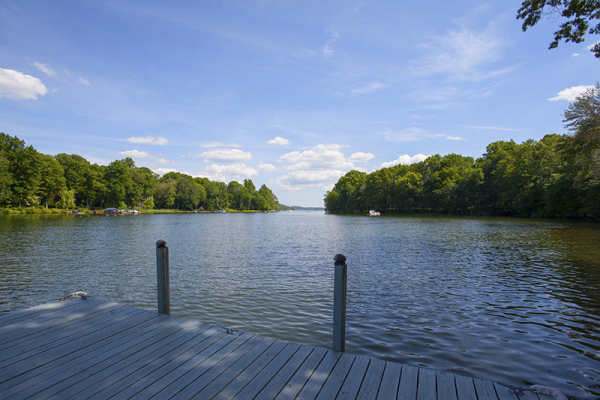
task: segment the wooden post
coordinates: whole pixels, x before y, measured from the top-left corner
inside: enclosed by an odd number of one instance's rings
[[[158,308],[158,313],[170,315],[170,293],[169,266],[168,249],[164,240],[158,240],[156,244],[157,274],[157,286]]]
[[[334,258],[334,302],[333,325],[333,351],[340,352],[345,352],[345,335],[346,313],[346,301],[347,279],[347,272],[346,257],[341,254],[336,254]]]

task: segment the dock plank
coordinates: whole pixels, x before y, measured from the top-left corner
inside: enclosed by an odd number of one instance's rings
[[[506,386],[498,383],[494,383],[494,387],[499,400],[518,400],[518,396],[514,393],[511,393],[509,388]]]
[[[159,326],[168,322],[169,317],[158,315],[141,314],[131,318],[138,324],[116,335],[109,337],[86,348],[78,350],[67,355],[22,374],[10,380],[0,384],[0,392],[16,393],[38,385],[43,385],[50,380],[58,382],[80,372],[82,359],[86,360],[86,371],[102,360],[115,355],[140,342],[147,335],[141,335],[140,330]],[[137,335],[132,335],[134,330]]]
[[[383,375],[378,392],[377,396],[377,400],[388,400],[397,398],[403,366],[399,364],[390,363],[386,363],[385,369]]]
[[[341,388],[342,387],[356,357],[345,353],[342,353],[334,368],[327,378],[325,383],[316,398],[318,400],[328,400],[336,398]]]
[[[175,366],[175,368],[163,375],[160,379],[149,385],[131,399],[147,399],[160,392],[175,382],[192,369],[233,341],[237,336],[227,334],[221,330],[211,336],[197,347],[190,351],[182,362]]]
[[[364,400],[371,400],[376,399],[381,383],[386,365],[386,361],[371,359],[368,368],[363,379],[363,381],[358,394],[357,399]]]
[[[185,371],[186,367],[179,368],[179,370],[184,370],[182,375],[176,380],[155,395],[157,399],[167,398],[171,399],[204,374],[208,372],[223,359],[236,349],[242,345],[254,335],[246,333],[242,333],[239,335],[226,335],[232,337],[227,339],[227,344],[219,349],[208,357],[200,356],[199,362],[192,368]],[[194,357],[192,362],[193,363],[196,361]]]
[[[297,372],[300,367],[307,359],[314,350],[313,348],[309,346],[301,345],[300,348],[277,374],[259,393],[255,398],[264,398],[271,399],[276,397],[286,385],[294,374]]]
[[[238,393],[234,398],[242,399],[255,397],[258,393],[262,391],[265,387],[279,372],[282,368],[293,356],[299,349],[302,345],[286,342],[287,344],[283,350],[278,354]]]
[[[337,396],[338,399],[356,398],[357,396],[364,378],[369,364],[369,358],[365,357],[357,356],[348,374],[344,383]]]
[[[221,376],[231,369],[236,370],[234,367],[236,363],[240,362],[244,363],[246,361],[241,361],[244,357],[254,350],[266,339],[258,335],[254,335],[248,340],[233,351],[221,360],[212,368],[199,378],[195,380],[182,391],[176,395],[173,399],[186,399],[197,398],[196,395],[207,387]],[[260,347],[259,350],[253,355],[259,354],[263,351]]]
[[[477,400],[477,397],[473,380],[472,378],[457,375],[455,378],[457,389],[458,398],[462,400]]]
[[[482,398],[496,400],[497,396],[493,383],[488,381],[484,381],[479,379],[473,379],[474,384],[476,392],[478,398]]]
[[[455,380],[454,375],[446,372],[440,371],[436,371],[437,397],[438,400],[457,400],[457,392]]]
[[[323,358],[321,362],[311,375],[306,383],[296,398],[310,400],[315,399],[329,375],[335,366],[342,353],[336,352],[328,352]]]
[[[437,391],[436,388],[436,376],[435,371],[429,369],[425,369],[421,368],[419,372],[418,381],[418,390],[417,399],[422,400],[435,399]]]
[[[398,391],[398,400],[415,400],[417,395],[417,389],[419,370],[417,367],[404,365]]]
[[[73,300],[54,302],[24,310],[0,314],[0,399],[114,399],[228,399],[329,399],[476,400],[551,400],[551,396],[541,395],[528,391],[518,395],[510,392],[509,388],[498,383],[332,351],[241,332],[232,335],[219,327],[97,299]]]
[[[101,374],[97,374],[91,377],[91,381],[81,382],[70,387],[61,394],[63,398],[84,398],[89,399],[93,398],[109,387],[112,394],[117,393],[118,389],[122,387],[123,383],[119,383],[126,376],[137,371],[140,368],[162,356],[171,350],[184,344],[197,335],[196,332],[189,332],[184,329],[189,324],[181,323],[172,327],[162,339],[159,346],[147,346],[141,349],[130,357],[123,359],[118,363],[106,368]],[[106,392],[98,397],[105,398]]]
[[[20,354],[16,353],[14,348],[7,352],[10,357],[0,363],[0,382],[4,382],[30,370],[36,368],[73,352],[81,348],[84,348],[106,337],[120,332],[124,328],[118,324],[128,317],[120,315],[109,319],[103,319],[96,325],[86,330],[87,334],[82,336],[74,335],[61,337],[60,340],[50,341],[42,346],[31,350],[19,346]]]
[[[275,357],[279,354],[287,344],[287,342],[270,338],[266,338],[262,342],[250,351],[225,374],[221,375],[196,395],[196,397],[203,398],[226,398],[231,399]]]
[[[332,351],[320,348],[315,348],[294,374],[275,398],[281,400],[286,399],[295,398],[305,385],[325,356]]]

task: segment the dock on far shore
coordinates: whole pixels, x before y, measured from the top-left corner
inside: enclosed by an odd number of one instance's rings
[[[553,400],[551,396],[537,394],[530,391],[514,393],[507,387],[498,383],[319,348],[224,328],[93,298],[85,300],[76,298],[42,305],[24,310],[0,314],[0,399],[109,399],[325,399],[488,400]]]

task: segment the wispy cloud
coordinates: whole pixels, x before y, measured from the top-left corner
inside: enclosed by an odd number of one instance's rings
[[[237,148],[241,147],[241,145],[234,143],[225,144],[221,142],[205,142],[200,145],[200,146],[206,148],[225,147],[230,147]]]
[[[14,70],[13,70],[0,68],[0,97],[7,97],[12,99],[25,100],[30,99],[37,100],[38,95],[44,96],[48,91],[44,84],[37,78]]]
[[[588,86],[580,85],[578,86],[574,86],[570,88],[565,89],[559,92],[558,96],[548,99],[551,101],[565,100],[571,102],[575,101],[577,97],[584,93],[587,90],[595,87],[590,85]]]
[[[92,86],[89,81],[81,77],[79,77],[78,82],[86,86],[91,87],[92,87]]]
[[[424,129],[416,127],[411,127],[398,131],[392,130],[380,131],[376,133],[384,137],[385,140],[393,142],[408,142],[420,140],[426,137],[426,132]]]
[[[235,162],[244,161],[248,160],[252,158],[251,153],[242,151],[237,149],[219,149],[201,153],[197,156],[203,158],[205,162],[215,161],[226,162]]]
[[[271,144],[280,145],[289,145],[289,140],[280,137],[276,137],[273,139],[268,141],[267,143]]]
[[[56,76],[56,74],[55,72],[49,65],[37,62],[35,62],[31,65],[33,65],[41,71],[48,75],[49,76]]]
[[[379,82],[370,82],[370,83],[352,90],[351,93],[356,94],[365,94],[372,93],[379,90],[383,89],[387,87],[388,86]]]
[[[153,137],[147,136],[149,137],[133,137],[127,138],[128,143],[145,144],[158,145],[160,146],[165,145],[169,142],[166,138],[162,137]]]
[[[519,129],[507,128],[498,127],[488,126],[464,126],[460,125],[456,127],[463,128],[478,129],[489,130],[508,131],[519,131]]]
[[[449,135],[445,137],[447,138],[446,139],[450,140],[454,140],[456,141],[461,140],[465,140],[465,138],[454,136]]]
[[[442,74],[453,80],[464,81],[479,81],[484,79],[493,78],[508,72],[513,68],[505,68],[493,70],[488,70],[488,65],[500,59],[505,42],[493,22],[484,31],[476,31],[463,26],[456,30],[450,30],[440,36],[431,36],[421,46],[430,52],[421,59],[413,60],[412,73],[416,75],[425,75]]]

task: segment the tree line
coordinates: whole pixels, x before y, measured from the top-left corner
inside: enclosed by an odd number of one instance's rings
[[[251,179],[245,179],[243,184],[233,181],[228,184],[175,172],[170,172],[162,176],[145,167],[137,167],[131,158],[113,161],[107,166],[92,164],[84,158],[78,155],[59,154],[54,156],[39,153],[31,145],[26,146],[24,141],[0,132],[0,206],[25,207],[53,207],[65,209],[78,207],[99,208],[109,207],[128,208],[143,207],[147,209],[216,210],[227,208],[239,210],[257,210],[261,211],[278,210],[278,200],[274,193],[264,184],[257,190]]]
[[[333,213],[363,213],[372,208],[384,213],[440,213],[503,216],[520,216],[540,218],[600,218],[600,85],[597,84],[576,99],[564,113],[564,124],[569,133],[547,135],[539,141],[531,140],[518,144],[513,141],[497,141],[488,145],[482,157],[476,159],[456,154],[430,156],[424,161],[410,165],[398,165],[378,170],[369,174],[353,170],[344,175],[325,196],[326,211]]]

